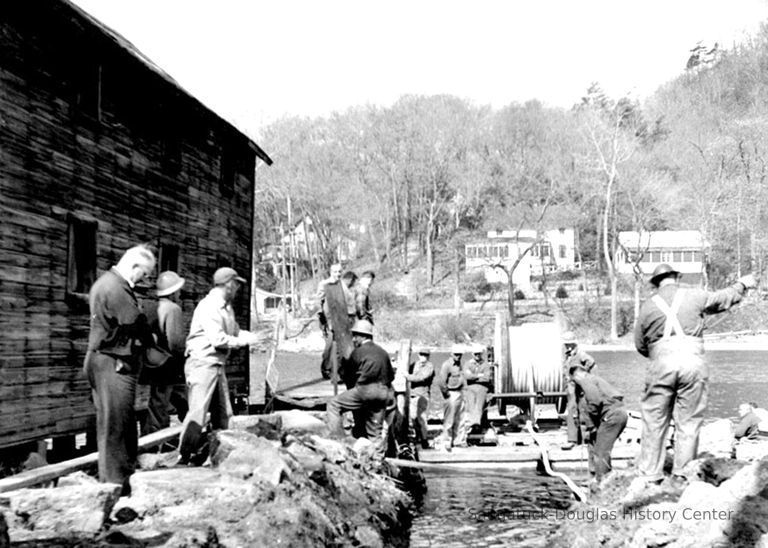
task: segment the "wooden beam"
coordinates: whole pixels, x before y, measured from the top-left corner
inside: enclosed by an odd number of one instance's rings
[[[94,452],[74,459],[44,466],[1,479],[0,480],[0,493],[22,488],[31,487],[52,481],[79,470],[98,464],[98,453]],[[146,449],[177,439],[181,431],[181,426],[173,426],[139,438],[139,450]]]

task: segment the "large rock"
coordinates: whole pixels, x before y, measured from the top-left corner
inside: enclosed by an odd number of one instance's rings
[[[278,485],[283,478],[289,476],[291,472],[280,451],[273,442],[266,439],[244,431],[227,430],[216,433],[211,456],[211,463],[222,473],[238,478],[253,481],[264,481],[274,486]]]
[[[80,482],[76,484],[55,488],[33,489],[22,489],[0,494],[0,504],[8,508],[6,516],[9,520],[10,537],[15,538],[29,538],[30,534],[45,536],[50,535],[89,535],[97,533],[104,525],[121,493],[121,486],[117,484],[90,482]]]
[[[322,436],[329,436],[329,429],[325,422],[309,412],[298,410],[292,410],[288,411],[279,411],[274,414],[281,418],[283,431],[296,434],[305,433],[310,433]]]
[[[271,414],[273,415],[239,415],[231,417],[229,423],[229,429],[234,430],[243,430],[255,435],[272,440],[279,440],[281,436],[283,426],[282,419],[279,415]]]

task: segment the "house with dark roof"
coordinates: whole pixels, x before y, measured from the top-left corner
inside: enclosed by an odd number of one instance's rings
[[[94,410],[89,387],[81,372],[89,326],[87,292],[98,275],[115,263],[125,249],[140,242],[152,245],[158,252],[158,272],[173,268],[187,279],[181,298],[188,321],[194,307],[210,288],[212,274],[218,267],[228,265],[250,278],[253,235],[254,183],[256,162],[271,164],[269,156],[248,136],[205,106],[121,36],[66,0],[6,0],[0,4],[0,141],[0,329],[0,448],[46,438],[57,439],[88,431],[94,424]],[[229,370],[233,396],[248,394],[248,357],[246,353]],[[240,325],[249,325],[249,288],[237,301],[236,313]],[[145,301],[151,301],[153,280],[144,289]]]

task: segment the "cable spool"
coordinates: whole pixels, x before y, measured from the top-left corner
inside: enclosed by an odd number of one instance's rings
[[[503,337],[507,328],[501,315],[497,315],[495,339],[495,351],[499,357],[496,373],[496,392],[503,393],[560,392],[564,390],[562,359],[563,353],[559,328],[555,323],[530,323],[508,328],[508,337]],[[531,410],[531,403],[528,397],[512,397],[499,398],[498,408],[501,415],[506,412],[506,403],[513,403],[525,411]],[[558,403],[561,412],[564,408],[565,398],[553,396],[537,400],[538,403]]]

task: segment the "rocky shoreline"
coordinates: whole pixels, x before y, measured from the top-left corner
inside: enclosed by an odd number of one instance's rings
[[[150,453],[140,456],[140,469],[131,478],[131,496],[119,497],[119,486],[101,483],[81,472],[60,479],[57,487],[18,490],[0,494],[0,510],[5,516],[11,545],[21,547],[161,546],[166,547],[197,546],[213,547],[292,546],[407,546],[410,533],[411,499],[361,445],[354,447],[328,438],[324,423],[310,414],[294,411],[267,416],[235,416],[231,429],[217,433],[212,439],[210,461],[203,467],[175,467],[176,453]],[[4,545],[0,521],[0,548]]]

